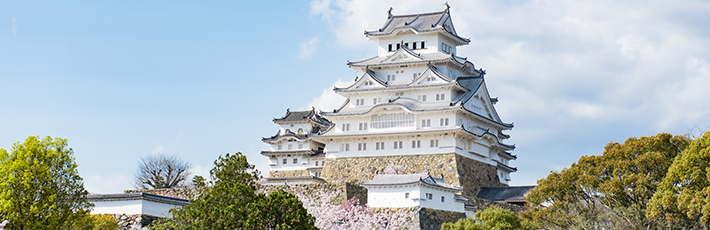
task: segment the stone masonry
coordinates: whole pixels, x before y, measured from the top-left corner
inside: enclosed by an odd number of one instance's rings
[[[496,167],[452,153],[446,154],[418,155],[383,156],[373,157],[355,157],[349,158],[327,159],[321,177],[330,183],[338,184],[355,180],[360,181],[364,181],[371,180],[377,174],[383,173],[384,169],[390,164],[402,166],[406,167],[406,173],[430,172],[431,174],[436,176],[443,175],[444,179],[453,185],[464,187],[464,196],[470,197],[474,197],[481,186],[507,186],[499,182]]]

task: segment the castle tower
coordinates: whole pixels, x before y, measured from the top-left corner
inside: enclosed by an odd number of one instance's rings
[[[429,172],[433,175],[442,175],[447,182],[464,188],[464,195],[475,196],[479,187],[507,185],[511,173],[518,169],[509,166],[509,161],[517,158],[509,152],[515,147],[502,141],[510,137],[502,132],[513,128],[512,124],[502,122],[495,109],[496,98],[491,98],[484,79],[485,71],[474,67],[466,58],[457,55],[457,47],[466,45],[471,41],[456,34],[447,4],[447,9],[439,12],[405,15],[392,15],[390,10],[382,28],[364,33],[366,37],[378,44],[378,55],[361,61],[349,62],[348,66],[362,74],[352,85],[342,88],[334,88],[335,92],[347,98],[341,107],[332,111],[322,112],[322,116],[335,124],[321,134],[311,138],[325,144],[325,164],[321,177],[329,182],[338,183],[356,179],[362,181],[370,180],[388,165],[397,165],[407,167],[407,173]]]
[[[262,138],[262,141],[270,145],[270,149],[261,152],[262,155],[269,157],[268,165],[270,166],[269,177],[265,178],[267,183],[278,184],[283,184],[284,182],[304,184],[326,182],[319,178],[324,164],[324,144],[310,139],[314,135],[319,135],[324,130],[332,126],[332,123],[318,115],[315,109],[304,111],[293,111],[287,110],[286,114],[282,117],[273,119],[274,123],[279,124],[281,127],[277,133],[270,137]]]
[[[508,164],[517,157],[509,153],[516,147],[502,142],[510,137],[502,132],[513,128],[513,124],[502,122],[494,107],[498,99],[490,97],[484,78],[485,71],[474,67],[466,58],[457,55],[457,47],[467,45],[471,40],[459,36],[454,27],[447,4],[445,11],[406,15],[392,15],[390,10],[382,28],[364,33],[366,37],[378,44],[378,56],[355,62],[347,62],[348,66],[361,74],[352,85],[341,88],[335,87],[335,92],[347,98],[342,106],[332,111],[317,112],[309,111],[288,112],[283,118],[274,119],[282,128],[274,137],[263,138],[264,142],[271,144],[271,149],[261,153],[269,157],[270,173],[269,181],[306,181],[310,183],[324,181],[337,184],[354,180],[365,181],[371,180],[389,165],[405,166],[407,173],[428,172],[432,175],[441,176],[446,182],[463,188],[463,195],[474,198],[480,187],[507,185],[512,172],[518,170]],[[303,133],[292,131],[297,128],[304,129]]]

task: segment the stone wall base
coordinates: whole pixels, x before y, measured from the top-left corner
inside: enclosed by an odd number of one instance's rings
[[[147,226],[155,221],[161,218],[157,217],[148,215],[133,214],[135,215],[123,214],[109,214],[116,220],[119,230],[130,230],[134,225],[138,227],[142,227]]]
[[[310,172],[306,170],[273,170],[269,172],[269,177],[286,177],[305,176],[309,176],[310,174]]]

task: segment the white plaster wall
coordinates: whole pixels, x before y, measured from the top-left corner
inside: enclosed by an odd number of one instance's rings
[[[455,194],[452,192],[431,188],[427,186],[421,186],[420,189],[421,190],[420,195],[423,200],[420,202],[420,206],[428,208],[451,211],[460,212],[464,212],[464,204],[459,202],[455,202],[454,197]],[[426,193],[430,193],[433,195],[433,199],[431,200],[426,199]],[[444,202],[441,202],[441,197],[443,196],[445,197]]]
[[[91,202],[95,205],[92,209],[91,213],[96,214],[121,214],[125,213],[130,215],[141,214],[142,210],[142,204],[141,200],[123,200],[119,201],[99,201]]]
[[[417,42],[417,49],[412,51],[419,53],[424,53],[437,52],[438,36],[435,34],[416,34],[409,32],[403,33],[393,37],[385,37],[379,38],[374,42],[378,43],[378,56],[387,56],[396,51],[396,45],[403,41],[410,43],[410,49],[414,46],[411,45],[412,42]],[[420,42],[424,40],[426,48],[424,49],[420,49]],[[393,52],[388,52],[388,44],[393,44]]]
[[[420,198],[419,189],[415,186],[410,186],[406,187],[380,188],[372,187],[374,188],[368,188],[368,205],[371,207],[414,207],[419,205],[419,200],[414,198]],[[405,198],[405,193],[410,193],[409,198]]]
[[[176,205],[162,203],[151,201],[146,200],[142,200],[142,213],[145,214],[160,217],[171,217],[169,210],[176,207],[180,207]]]

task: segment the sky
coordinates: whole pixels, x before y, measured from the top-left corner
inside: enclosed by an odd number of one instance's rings
[[[442,11],[445,1],[416,0],[406,1],[375,0],[249,1],[0,1],[0,148],[11,149],[13,144],[32,136],[67,138],[89,193],[118,193],[131,188],[139,157],[157,153],[175,154],[192,164],[194,174],[207,176],[219,154],[242,152],[261,172],[267,172],[266,159],[259,152],[269,147],[260,140],[277,132],[278,127],[271,119],[283,116],[288,108],[331,110],[346,100],[331,91],[334,86],[345,86],[359,75],[345,63],[376,56],[376,45],[363,35],[363,31],[381,28],[391,6],[395,15]],[[671,1],[640,1],[449,0],[453,23],[459,35],[471,39],[470,45],[459,47],[457,53],[487,71],[486,80],[491,96],[500,98],[495,108],[504,122],[515,124],[506,143],[515,145],[518,159],[509,163],[519,171],[512,174],[511,185],[531,185],[554,170],[560,170],[578,160],[580,156],[602,154],[605,144],[664,132],[681,135],[710,129],[710,2],[689,0]]]

